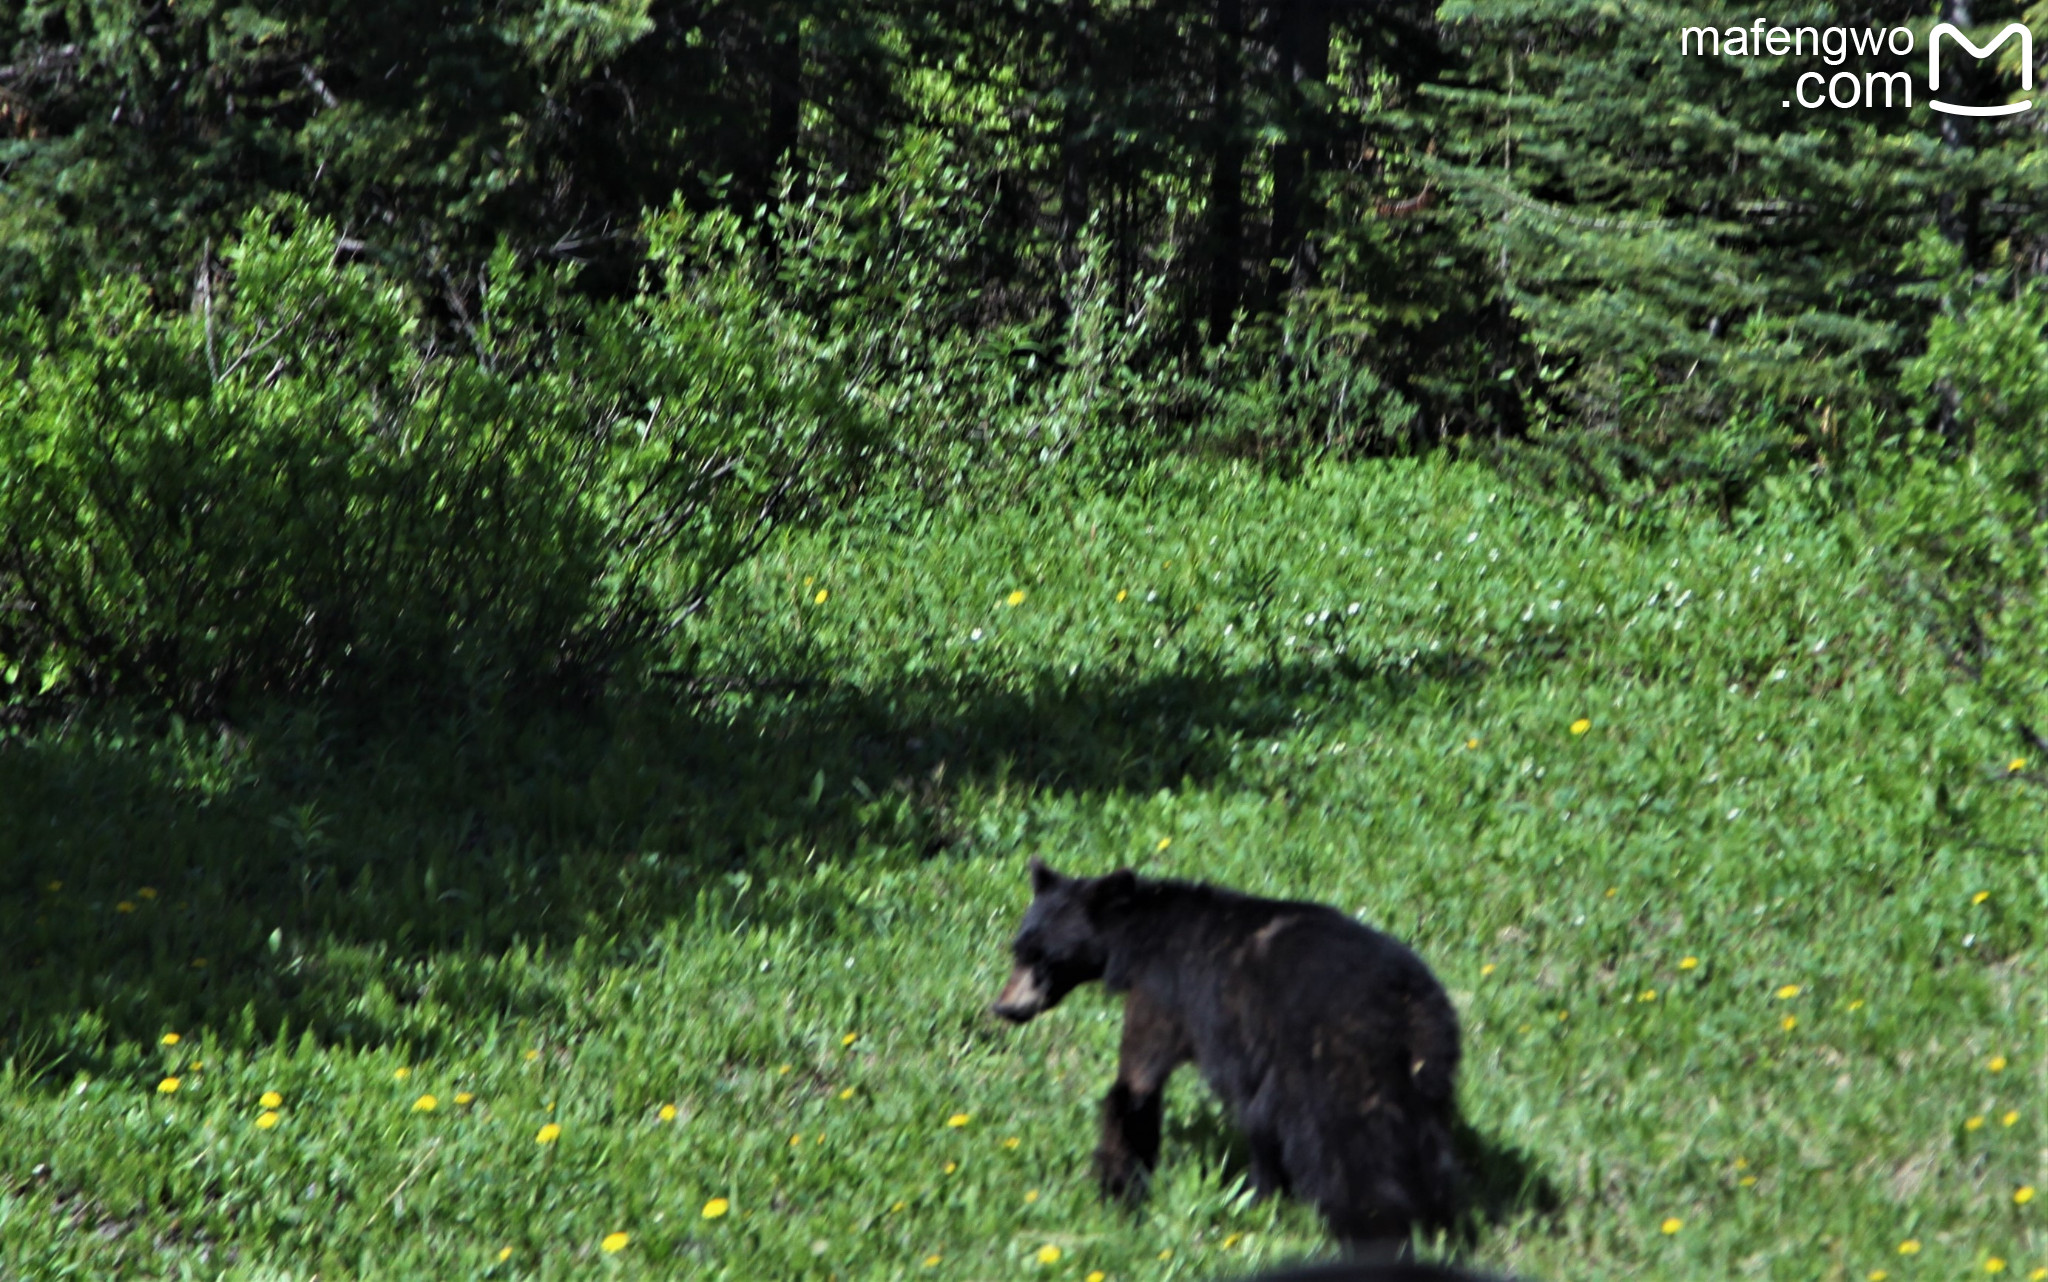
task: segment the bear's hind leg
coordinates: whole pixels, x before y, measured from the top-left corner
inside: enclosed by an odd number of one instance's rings
[[[1254,1200],[1260,1200],[1290,1192],[1290,1185],[1282,1158],[1282,1146],[1278,1136],[1272,1133],[1250,1132],[1246,1136],[1249,1149],[1249,1174]]]
[[[1249,1175],[1255,1200],[1291,1192],[1291,1182],[1285,1157],[1285,1143],[1276,1108],[1281,1089],[1274,1077],[1269,1075],[1244,1109],[1240,1118],[1249,1151]]]
[[[1143,1199],[1149,1176],[1158,1159],[1164,1086],[1172,1071],[1190,1055],[1182,1029],[1160,1007],[1135,990],[1127,998],[1117,1080],[1103,1101],[1101,1138],[1095,1154],[1095,1168],[1104,1198],[1135,1204]]]

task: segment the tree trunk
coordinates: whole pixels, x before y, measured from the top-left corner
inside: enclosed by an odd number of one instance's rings
[[[782,179],[796,168],[800,133],[802,89],[801,15],[786,5],[778,10],[767,33],[769,44],[768,66],[769,104],[765,154],[769,175],[766,198],[771,205],[777,201]]]
[[[1273,159],[1273,199],[1270,303],[1277,309],[1288,291],[1315,283],[1316,267],[1306,234],[1319,220],[1319,212],[1310,190],[1314,172],[1322,163],[1319,113],[1302,93],[1305,83],[1327,81],[1331,20],[1325,0],[1283,0],[1275,16],[1274,44],[1281,72],[1287,83],[1288,103],[1287,137],[1275,148]]]
[[[1211,186],[1209,202],[1211,255],[1209,326],[1211,343],[1220,343],[1227,337],[1240,300],[1244,234],[1242,186],[1244,154],[1241,114],[1241,60],[1243,32],[1242,0],[1217,0],[1212,98],[1214,103]]]
[[[1978,260],[1978,202],[1974,190],[1956,191],[1952,185],[1945,185],[1938,204],[1937,224],[1940,234],[1958,247],[1965,269],[1973,268]],[[1934,427],[1940,436],[1951,443],[1965,440],[1968,425],[1960,421],[1958,392],[1945,378],[1938,387],[1939,403]],[[1970,145],[1973,132],[1969,119],[1943,113],[1940,128],[1944,151],[1952,161]],[[1986,78],[1977,70],[1982,64],[1971,58],[1966,71],[1952,67],[1947,69],[1956,97],[1972,101],[1986,86]],[[1943,20],[1966,31],[1973,25],[1969,0],[1945,0],[1942,9]]]
[[[1978,261],[1978,202],[1974,191],[1956,192],[1952,187],[1945,189],[1939,201],[1938,223],[1941,234],[1961,249],[1965,268],[1974,267]],[[1972,122],[1966,118],[1944,113],[1941,118],[1940,130],[1944,149],[1952,159],[1971,144],[1973,133]],[[1972,58],[1964,68],[1948,67],[1945,74],[1953,79],[1955,96],[1969,101],[1987,89],[1987,79],[1980,70],[1982,64]],[[1973,24],[1969,0],[1945,0],[1942,9],[1943,20],[1967,32]]]
[[[1086,136],[1091,123],[1087,100],[1091,9],[1089,0],[1068,0],[1066,7],[1066,41],[1065,92],[1061,126],[1061,161],[1060,236],[1063,269],[1070,275],[1078,269],[1081,259],[1080,239],[1088,221],[1090,150]]]

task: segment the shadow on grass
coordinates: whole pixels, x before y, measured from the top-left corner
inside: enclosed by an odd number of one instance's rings
[[[1502,1225],[1527,1216],[1548,1217],[1562,1206],[1561,1194],[1543,1172],[1535,1156],[1527,1150],[1492,1140],[1461,1119],[1454,1130],[1454,1142],[1464,1178],[1465,1217],[1464,1234],[1468,1237],[1483,1226]]]
[[[875,688],[762,688],[688,701],[672,690],[640,691],[583,717],[468,717],[373,731],[305,710],[275,713],[244,732],[113,723],[0,740],[0,1058],[21,1077],[56,1087],[76,1073],[144,1072],[144,1053],[165,1030],[207,1028],[216,1040],[266,1045],[283,1031],[345,1045],[398,1045],[428,1055],[447,1028],[477,1021],[568,1018],[535,955],[571,946],[633,958],[668,921],[802,923],[822,937],[857,924],[867,910],[841,879],[778,876],[811,863],[997,855],[1030,842],[1029,807],[980,805],[991,794],[1150,792],[1227,779],[1241,742],[1297,732],[1323,714],[1392,715],[1419,692],[1467,698],[1487,676],[1480,661],[1451,654],[1369,664],[1194,671],[1144,677],[1048,674],[1010,684],[911,679]]]

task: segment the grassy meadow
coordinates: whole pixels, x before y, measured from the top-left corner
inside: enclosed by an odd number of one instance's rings
[[[1119,1003],[1091,988],[1023,1030],[989,1017],[1034,853],[1067,871],[1139,870],[1336,903],[1410,941],[1439,972],[1466,1020],[1461,1097],[1480,1212],[1469,1242],[1428,1248],[1543,1280],[2048,1278],[2048,1066],[2043,763],[1898,615],[1878,564],[1838,523],[1806,516],[1622,530],[1531,501],[1479,466],[1436,461],[1358,464],[1287,482],[1218,464],[1186,465],[1139,493],[787,537],[740,573],[689,634],[692,680],[646,671],[591,716],[513,720],[484,710],[373,731],[340,709],[279,711],[231,728],[88,717],[0,744],[0,1276],[1154,1280],[1226,1278],[1329,1248],[1305,1207],[1247,1202],[1229,1129],[1192,1071],[1175,1082],[1154,1198],[1136,1217],[1099,1206],[1089,1173],[1097,1101],[1113,1073]]]

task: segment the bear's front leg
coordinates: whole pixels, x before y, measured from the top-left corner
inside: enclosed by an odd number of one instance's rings
[[[1143,1199],[1150,1174],[1158,1160],[1164,1085],[1174,1069],[1192,1055],[1184,1032],[1168,1011],[1136,989],[1127,998],[1116,1082],[1103,1100],[1102,1135],[1095,1156],[1096,1170],[1104,1198],[1134,1204]]]
[[[1137,1095],[1123,1080],[1115,1083],[1103,1101],[1102,1136],[1095,1154],[1095,1166],[1103,1197],[1134,1205],[1143,1200],[1151,1171],[1156,1165],[1161,1138],[1162,1092]]]

